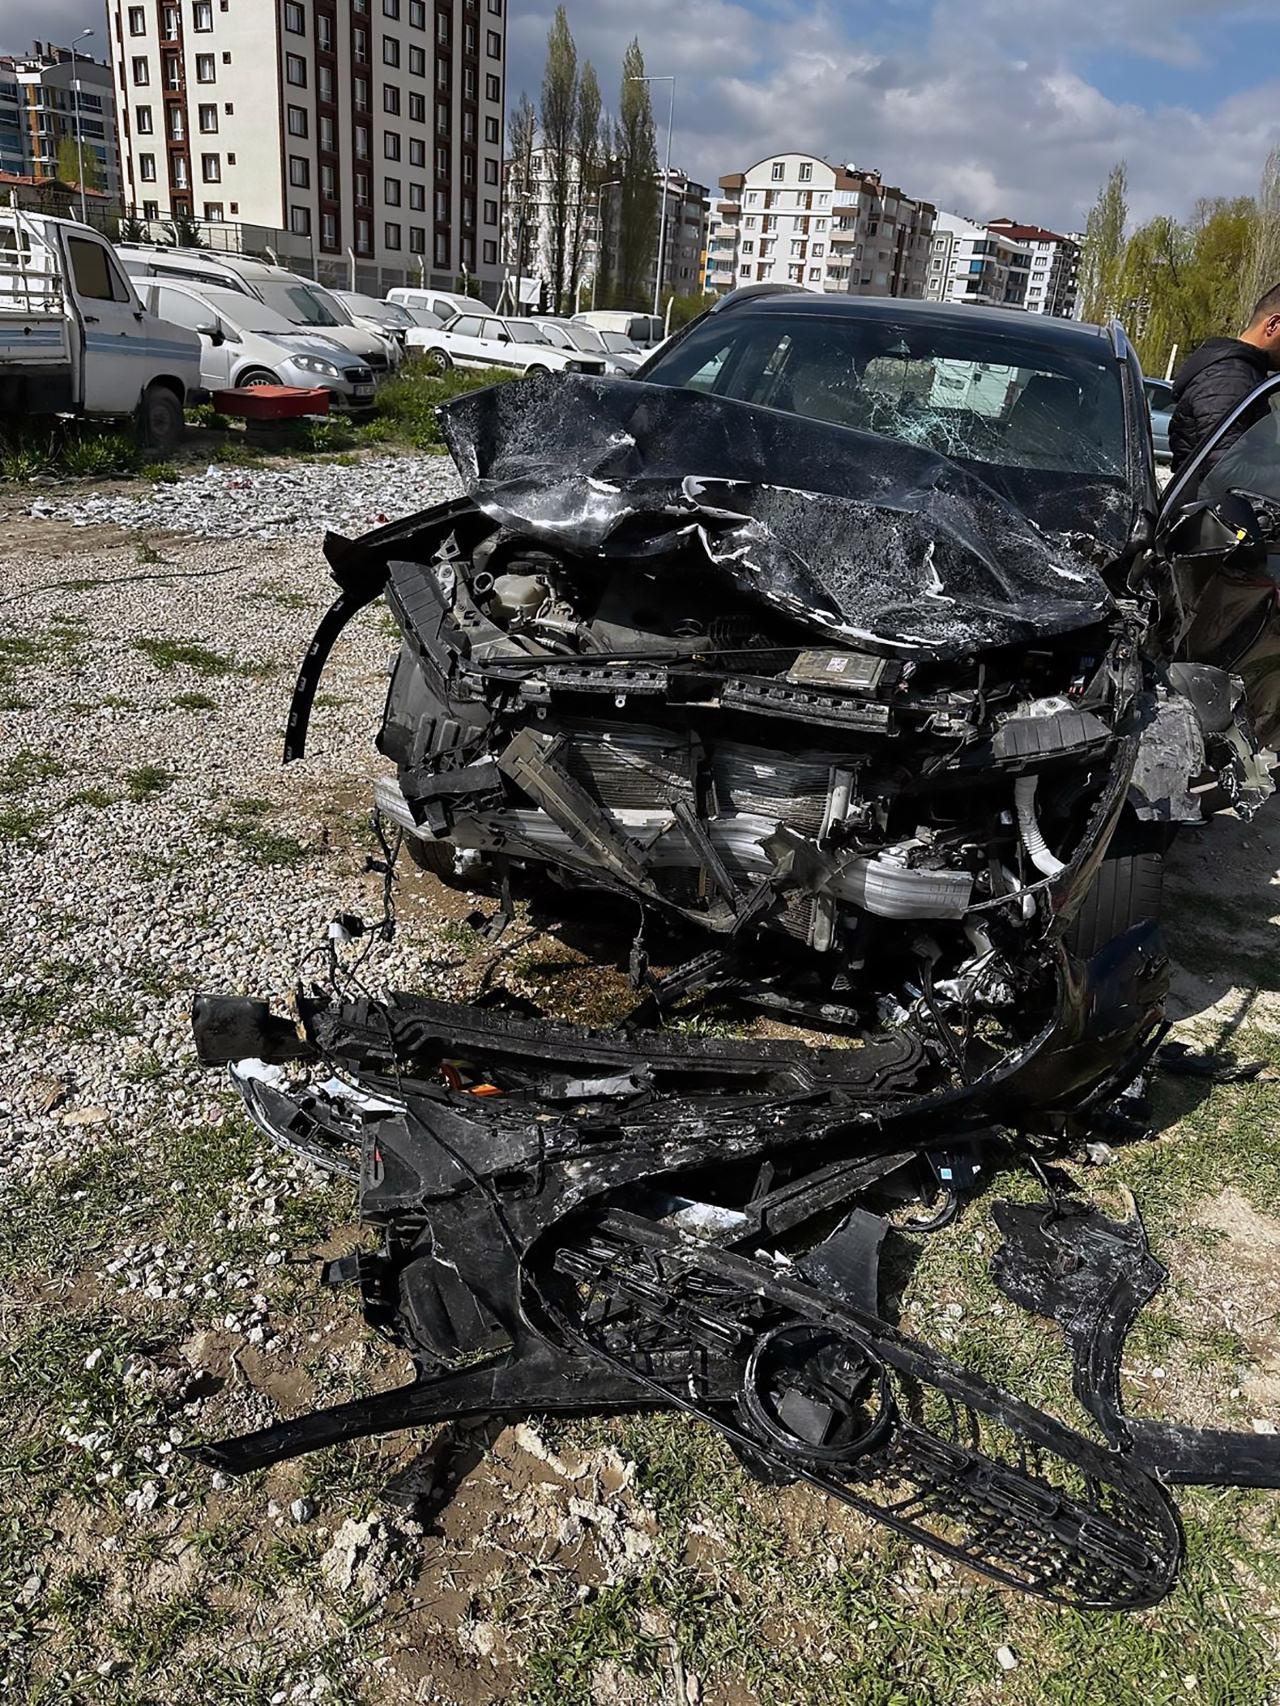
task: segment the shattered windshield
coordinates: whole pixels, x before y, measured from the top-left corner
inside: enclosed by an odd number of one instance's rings
[[[1121,381],[1114,362],[1093,362],[1028,335],[993,333],[988,325],[905,324],[846,316],[737,314],[711,317],[646,371],[648,382],[694,389],[897,440],[981,467],[1124,479],[1126,449]]]

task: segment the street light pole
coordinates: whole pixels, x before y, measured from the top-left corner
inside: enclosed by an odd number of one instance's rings
[[[77,171],[80,193],[81,223],[87,223],[86,199],[84,179],[82,131],[80,109],[79,88],[76,67],[76,47],[78,43],[94,35],[94,30],[88,27],[72,40],[70,49],[71,53],[73,103],[74,124],[77,148]]]
[[[634,77],[628,80],[650,83],[658,81],[669,81],[671,85],[665,163],[661,192],[661,209],[653,311],[655,318],[660,314],[661,293],[664,275],[668,195],[671,161],[676,79],[672,73],[658,76]]]

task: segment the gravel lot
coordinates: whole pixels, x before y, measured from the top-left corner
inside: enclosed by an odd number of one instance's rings
[[[1216,1492],[1183,1500],[1193,1556],[1175,1598],[1142,1618],[1075,1620],[971,1582],[801,1489],[760,1490],[706,1431],[668,1418],[445,1431],[439,1473],[458,1490],[427,1533],[380,1499],[382,1486],[415,1452],[404,1438],[321,1455],[230,1485],[185,1462],[176,1447],[404,1378],[398,1358],[374,1343],[348,1298],[319,1292],[316,1261],[351,1246],[349,1197],[261,1144],[218,1079],[195,1068],[186,1018],[194,990],[233,988],[283,999],[336,911],[379,912],[365,802],[391,641],[385,613],[368,611],[345,634],[324,681],[307,760],[283,772],[278,757],[293,671],[332,588],[317,546],[324,525],[353,532],[457,490],[443,458],[251,471],[224,468],[161,487],[0,498],[0,963],[0,1415],[0,1697],[130,1703],[348,1701],[595,1703],[1000,1702],[1262,1702],[1273,1684],[1280,1583],[1280,1497]],[[1266,1430],[1280,1425],[1280,1174],[1274,1149],[1274,1067],[1257,1085],[1159,1087],[1159,1140],[1127,1150],[1090,1187],[1133,1186],[1176,1282],[1131,1345],[1125,1373],[1142,1408]],[[1277,811],[1246,827],[1225,820],[1181,849],[1173,880],[1177,1010],[1187,1039],[1279,1059],[1274,931]],[[498,959],[468,919],[493,905],[404,872],[396,940],[377,948],[365,981],[467,998],[489,974],[555,1008],[574,1009],[610,982],[563,942],[513,926]],[[984,1274],[991,1229],[979,1201],[955,1233],[928,1243],[905,1304],[914,1327],[992,1372],[1052,1391],[1063,1374],[1056,1335],[1025,1319],[1007,1326]]]

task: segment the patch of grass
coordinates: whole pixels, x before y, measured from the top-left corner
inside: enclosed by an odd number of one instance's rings
[[[49,814],[35,808],[23,806],[0,808],[0,842],[26,843],[34,840],[50,820]]]
[[[0,688],[14,686],[20,669],[52,664],[73,667],[82,661],[83,632],[81,622],[66,618],[54,618],[44,628],[16,633],[0,633]]]
[[[230,842],[242,858],[252,864],[265,867],[293,867],[304,863],[317,856],[317,849],[307,846],[293,837],[274,830],[260,821],[260,812],[252,809],[259,802],[238,802],[209,822],[209,831]]]
[[[508,382],[518,376],[496,369],[472,371],[455,368],[442,375],[432,375],[419,363],[406,363],[397,376],[382,383],[377,394],[375,419],[360,430],[368,442],[402,441],[419,449],[438,448],[444,444],[437,413],[439,405],[465,393],[497,383]]]
[[[146,463],[140,470],[141,477],[157,483],[177,483],[182,477],[181,471],[172,463],[164,462]]]
[[[266,464],[261,452],[245,444],[240,438],[230,438],[213,447],[211,454],[213,461],[221,465],[240,466],[259,468]]]
[[[135,440],[128,435],[120,433],[102,433],[68,438],[63,444],[58,461],[60,471],[70,476],[104,478],[135,474],[141,464],[141,453]]]
[[[287,586],[282,580],[272,580],[254,589],[247,596],[250,600],[274,604],[280,608],[297,610],[313,608],[313,600],[302,593]]]
[[[97,810],[105,809],[116,803],[116,796],[103,787],[93,785],[75,792],[67,800],[67,807],[84,806]]]
[[[207,694],[198,691],[179,694],[175,696],[172,702],[175,708],[204,711],[213,711],[218,708],[217,702]]]
[[[19,750],[0,761],[0,793],[11,795],[24,794],[46,782],[62,778],[67,772],[66,765],[53,754],[28,748]]]
[[[175,778],[171,772],[164,767],[149,763],[126,772],[124,779],[129,798],[136,804],[164,793],[171,787]]]
[[[188,425],[214,430],[224,430],[230,426],[230,419],[218,410],[210,403],[203,403],[186,408],[185,414]]]
[[[144,637],[133,640],[134,648],[143,654],[159,669],[171,671],[183,668],[209,678],[244,673],[244,667],[228,654],[191,642],[155,637]]]
[[[137,546],[135,553],[135,561],[141,565],[155,565],[169,561],[147,541],[144,541]]]

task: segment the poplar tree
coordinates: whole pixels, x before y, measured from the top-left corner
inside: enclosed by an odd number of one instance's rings
[[[588,216],[600,193],[600,135],[602,115],[602,100],[598,79],[592,63],[588,60],[583,66],[577,92],[574,133],[574,150],[577,178],[577,192],[574,198],[568,262],[567,301],[562,310],[572,315],[578,308],[578,295],[585,257]]]
[[[540,108],[543,156],[549,175],[548,233],[550,290],[553,311],[558,313],[565,293],[574,184],[573,148],[578,105],[578,78],[577,53],[563,3],[558,6],[548,34],[546,59],[542,82]]]
[[[623,306],[642,306],[650,262],[654,260],[659,220],[656,141],[649,85],[635,80],[645,75],[645,63],[638,39],[632,39],[624,55],[619,106],[618,145],[620,186],[617,243],[618,253],[618,289]]]
[[[1086,321],[1103,324],[1116,314],[1120,306],[1121,279],[1125,254],[1125,228],[1127,220],[1127,168],[1123,161],[1113,167],[1088,216],[1081,265],[1083,317]]]

